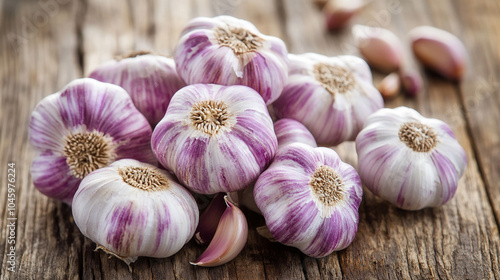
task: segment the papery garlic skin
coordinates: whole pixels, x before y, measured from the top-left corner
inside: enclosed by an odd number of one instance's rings
[[[309,132],[305,126],[296,120],[284,118],[279,120],[274,123],[274,127],[278,142],[278,148],[292,143],[303,143],[308,145],[312,147],[317,147],[317,144],[315,140],[313,135]]]
[[[310,53],[299,55],[290,55],[290,67],[289,80],[280,97],[273,105],[278,118],[289,118],[294,119],[304,124],[314,137],[319,145],[337,145],[345,141],[354,140],[357,134],[362,128],[365,120],[370,114],[383,107],[384,102],[381,95],[372,83],[372,77],[369,67],[362,59],[352,56],[327,57],[322,55]]]
[[[241,190],[253,182],[268,165],[274,156],[277,148],[277,140],[274,132],[272,120],[260,95],[251,88],[243,86],[228,86],[196,84],[187,86],[176,93],[172,99],[164,117],[154,130],[152,138],[152,148],[160,163],[166,168],[174,172],[179,180],[191,190],[198,193],[208,194]]]
[[[223,85],[244,85],[252,88],[260,93],[266,104],[270,104],[278,98],[287,79],[288,63],[286,46],[282,40],[278,38],[261,34],[253,24],[247,21],[228,16],[220,16],[212,18],[199,17],[192,20],[188,23],[183,32],[175,51],[175,59],[178,73],[187,84],[203,83],[208,84],[212,83]]]
[[[381,109],[368,118],[364,128],[356,138],[356,147],[358,155],[358,169],[363,182],[370,191],[400,208],[408,210],[417,210],[427,207],[435,207],[443,205],[452,198],[456,191],[459,179],[464,172],[467,162],[466,153],[457,141],[450,127],[442,121],[423,117],[415,110],[405,107],[399,107],[395,109]]]
[[[299,143],[294,143],[279,149],[270,167],[260,176],[255,185],[254,194],[255,200],[265,219],[270,232],[277,241],[290,246],[296,247],[309,256],[317,258],[324,257],[335,251],[344,249],[352,242],[356,234],[359,221],[358,209],[361,201],[363,192],[360,178],[353,167],[341,161],[338,155],[331,148],[315,148]]]
[[[31,168],[31,175],[35,186],[39,191],[48,196],[62,201],[70,205],[80,182],[87,174],[98,168],[104,167],[116,160],[124,158],[131,158],[150,163],[157,163],[149,144],[151,137],[151,128],[144,116],[136,109],[126,91],[118,86],[97,81],[89,78],[74,80],[59,92],[47,96],[39,103],[32,113],[29,129],[30,141],[37,153]]]
[[[135,160],[123,159],[89,174],[82,182],[74,198],[72,208],[74,220],[83,235],[89,238],[98,244],[98,248],[121,259],[129,265],[140,256],[163,258],[171,256],[180,250],[192,237],[198,223],[199,213],[195,200],[189,192],[176,181],[174,177],[167,172],[152,165],[142,163]]]
[[[118,85],[125,89],[130,95],[136,107],[147,119],[153,128],[161,120],[165,113],[171,98],[177,91],[186,85],[177,74],[175,64],[173,59],[162,56],[136,52],[131,54],[127,57],[110,61],[100,66],[91,73],[89,77],[100,81]]]
[[[451,80],[460,81],[464,76],[466,72],[467,60],[467,50],[461,41],[454,35],[446,31],[430,26],[422,26],[412,29],[409,33],[413,51],[419,61],[423,63],[428,68],[436,72],[442,76]]]

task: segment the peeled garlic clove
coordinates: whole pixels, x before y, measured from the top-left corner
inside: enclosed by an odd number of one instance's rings
[[[258,93],[249,87],[241,86],[228,86],[196,84],[187,86],[177,92],[172,99],[164,117],[154,130],[152,138],[152,147],[160,163],[166,168],[174,172],[181,182],[194,192],[208,194],[241,190],[255,181],[272,159],[277,149],[277,141],[272,121],[264,101]]]
[[[179,251],[192,237],[195,231],[199,216],[196,203],[192,195],[177,182],[174,177],[167,172],[152,165],[142,163],[135,160],[123,159],[89,174],[82,182],[73,200],[73,217],[82,234],[98,244],[98,248],[122,260],[129,265],[140,256],[145,256],[159,258],[169,257]]]
[[[456,191],[459,179],[464,172],[467,162],[465,151],[457,141],[450,127],[440,120],[424,118],[415,110],[405,107],[399,107],[395,109],[381,109],[368,118],[364,128],[356,138],[356,147],[359,163],[358,167],[359,173],[366,187],[376,195],[403,209],[410,210],[417,210],[427,207],[436,207],[442,205],[451,199]]]
[[[48,196],[62,201],[70,205],[81,181],[86,175],[95,170],[109,165],[116,160],[124,158],[131,158],[150,163],[157,163],[149,145],[151,137],[151,128],[144,116],[135,108],[130,97],[124,89],[115,85],[100,82],[89,78],[74,80],[60,91],[44,98],[32,112],[29,130],[30,141],[37,153],[31,168],[31,175],[35,186],[39,191]]]
[[[465,74],[466,68],[467,52],[465,47],[461,41],[454,35],[446,31],[428,26],[421,26],[411,30],[409,34],[411,39],[413,50],[418,60],[419,60],[428,68],[436,72],[446,78],[457,81],[461,80]]]
[[[395,34],[388,30],[383,28],[365,26],[363,25],[355,25],[352,30],[353,35],[360,52],[367,61],[369,65],[383,72],[388,73],[396,71],[401,67],[403,59],[403,47],[401,41]]]
[[[200,221],[197,227],[195,234],[195,239],[198,244],[205,244],[210,243],[215,233],[221,217],[226,209],[226,206],[223,193],[217,193],[214,197],[208,206],[204,211],[200,217]]]
[[[279,120],[274,123],[274,129],[277,136],[278,144],[278,148],[292,143],[303,143],[309,145],[313,147],[317,147],[314,137],[305,126],[296,120],[284,118]]]
[[[100,66],[91,73],[88,77],[104,82],[115,84],[124,88],[130,95],[136,107],[147,119],[153,128],[161,119],[165,113],[171,98],[177,91],[185,85],[176,72],[174,60],[163,56],[150,54],[147,52],[134,52],[128,55],[106,63]]]
[[[283,41],[278,38],[261,34],[253,24],[247,21],[228,16],[219,16],[212,18],[199,17],[190,21],[183,32],[175,52],[175,61],[177,65],[177,70],[182,79],[189,84],[201,83],[206,84],[212,83],[223,85],[244,85],[252,88],[260,93],[266,104],[270,104],[279,97],[287,78],[288,64],[286,47]]]
[[[324,14],[326,19],[326,25],[329,30],[336,31],[342,27],[355,15],[363,8],[368,4],[363,0],[328,0],[323,9]]]
[[[361,201],[363,192],[360,178],[353,167],[343,162],[333,150],[328,148],[314,148],[301,143],[295,143],[283,147],[279,149],[270,167],[260,176],[255,185],[254,194],[256,203],[262,212],[271,235],[279,242],[299,249],[310,257],[320,258],[347,247],[354,240],[359,221],[358,209]]]
[[[409,96],[411,97],[415,96],[419,93],[423,86],[423,82],[421,77],[419,73],[415,71],[411,71],[409,72],[404,72],[401,76],[401,81],[403,88],[404,92]]]
[[[401,80],[398,73],[391,73],[382,80],[377,87],[384,99],[390,99],[394,97],[399,93],[401,86]]]
[[[243,213],[240,209],[227,200],[227,197],[224,197],[227,207],[222,216],[213,239],[203,254],[195,262],[190,264],[199,266],[212,267],[224,264],[232,260],[241,252],[247,241],[248,231],[248,227],[246,219]]]
[[[373,86],[371,73],[368,65],[362,59],[352,56],[327,57],[322,55],[310,53],[299,55],[290,55],[290,67],[289,80],[280,97],[273,105],[277,118],[289,118],[297,120],[307,127],[319,145],[337,145],[345,141],[354,140],[358,132],[362,129],[364,121],[370,114],[383,107],[383,99],[377,89]]]

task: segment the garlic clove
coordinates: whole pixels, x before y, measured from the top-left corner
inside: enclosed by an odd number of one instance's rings
[[[153,164],[157,163],[149,144],[151,137],[151,128],[144,116],[135,108],[130,97],[124,89],[118,86],[87,78],[72,81],[60,91],[44,98],[32,112],[29,129],[30,142],[38,154],[34,159],[31,169],[31,173],[35,187],[42,193],[48,196],[62,201],[70,205],[80,183],[84,177],[96,169],[104,167],[119,159],[130,158]]]
[[[227,207],[222,216],[213,239],[205,251],[196,261],[190,263],[193,265],[208,267],[212,267],[224,264],[234,259],[241,251],[247,242],[248,230],[247,222],[245,216],[241,210],[230,202],[226,197],[224,197]]]
[[[367,61],[369,65],[383,72],[388,73],[396,71],[400,68],[403,60],[403,47],[401,41],[395,34],[388,30],[383,28],[365,26],[363,25],[355,25],[352,29],[353,35],[360,52]]]
[[[389,99],[394,98],[397,94],[398,96],[401,86],[401,80],[398,73],[394,72],[385,77],[379,84],[378,87],[377,87],[384,99],[388,100]]]
[[[171,256],[177,252],[192,238],[199,220],[199,211],[194,198],[170,173],[154,166],[129,159],[122,159],[89,174],[82,181],[73,199],[72,212],[75,222],[82,234],[97,243],[97,248],[124,261],[128,266],[140,256],[163,258]]]
[[[137,51],[108,62],[101,65],[90,74],[89,77],[104,82],[115,84],[124,88],[130,95],[136,107],[147,119],[153,128],[161,119],[165,113],[171,98],[177,91],[186,85],[177,74],[175,64],[173,59],[162,56],[150,54],[149,52]]]
[[[279,149],[270,167],[262,173],[255,185],[254,194],[255,200],[264,217],[271,234],[277,241],[286,245],[296,247],[309,256],[319,258],[326,256],[335,251],[344,249],[354,240],[359,221],[358,209],[361,202],[363,190],[359,176],[353,167],[341,161],[338,155],[332,149],[320,147],[316,148],[300,143],[294,143]]]
[[[163,119],[154,129],[151,143],[155,154],[162,165],[173,172],[185,186],[196,193],[210,194],[235,191],[243,189],[255,181],[260,174],[269,164],[277,150],[277,141],[272,121],[262,97],[253,89],[243,86],[228,86],[198,84],[187,86],[177,92],[173,97]]]
[[[200,221],[196,230],[195,235],[195,239],[197,243],[202,245],[205,244],[210,243],[215,233],[221,217],[226,209],[226,206],[223,193],[219,193],[214,196],[212,200],[208,206],[200,216]]]
[[[346,141],[354,140],[358,132],[362,129],[364,121],[370,114],[383,107],[383,99],[380,93],[373,85],[368,65],[360,58],[347,55],[335,57],[329,57],[312,53],[290,56],[290,73],[289,80],[280,97],[273,105],[277,117],[295,119],[304,125],[311,133],[319,145],[327,145],[334,146]]]
[[[426,26],[420,26],[411,30],[409,34],[411,39],[413,51],[419,61],[420,61],[428,68],[436,72],[442,76],[451,80],[458,81],[462,79],[465,74],[466,68],[467,52],[465,47],[461,41],[454,35],[446,31],[434,27]]]
[[[314,137],[304,125],[297,121],[292,119],[285,118],[279,120],[274,123],[274,129],[277,136],[278,144],[278,148],[292,143],[303,143],[309,145],[313,147],[318,147]]]
[[[456,192],[459,178],[463,175],[467,162],[465,150],[461,147],[449,126],[440,120],[425,118],[416,111],[406,107],[399,107],[394,109],[381,109],[370,116],[367,120],[365,126],[356,139],[356,148],[358,156],[358,165],[359,175],[368,189],[376,195],[398,207],[407,210],[417,210],[427,207],[438,207],[450,200]]]
[[[407,95],[411,97],[416,96],[421,90],[423,86],[423,82],[421,77],[419,73],[415,71],[411,71],[409,72],[403,72],[401,75],[401,81],[403,89],[406,94]]]
[[[288,63],[286,46],[282,40],[276,37],[264,35],[250,22],[229,16],[220,16],[212,18],[199,17],[190,21],[185,28],[175,50],[175,60],[179,75],[187,84],[203,83],[201,84],[240,85],[248,86],[259,92],[267,105],[275,101],[279,96],[287,79]]]
[[[328,0],[323,9],[324,14],[326,19],[326,25],[329,30],[335,31],[341,28],[346,25],[348,21],[367,5],[367,2],[363,0]]]

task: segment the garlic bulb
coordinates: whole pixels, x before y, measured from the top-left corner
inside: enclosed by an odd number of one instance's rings
[[[34,160],[31,169],[31,173],[34,185],[39,191],[48,196],[62,201],[70,205],[80,182],[87,174],[99,168],[104,167],[121,158],[131,158],[150,163],[157,163],[149,145],[151,137],[151,128],[147,121],[134,106],[131,99],[125,90],[115,85],[100,82],[93,79],[86,78],[73,81],[60,91],[44,98],[33,111],[29,129],[30,141],[38,154]]]
[[[228,86],[197,84],[185,87],[177,92],[172,99],[164,117],[154,130],[152,138],[152,147],[160,163],[166,168],[174,172],[178,179],[191,190],[198,193],[211,194],[219,192],[228,192],[243,189],[255,180],[271,161],[277,149],[277,141],[272,121],[265,104],[260,95],[251,88],[243,86]]]
[[[354,140],[358,132],[362,129],[364,121],[370,114],[383,107],[383,98],[372,83],[372,77],[369,67],[362,59],[352,56],[327,57],[312,53],[298,55],[290,55],[290,67],[289,80],[280,97],[273,105],[278,118],[289,118],[297,120],[306,126],[320,145],[336,145],[348,140]]]
[[[193,236],[199,217],[198,209],[195,201],[191,194],[185,189],[167,172],[152,165],[142,163],[135,160],[123,159],[89,174],[82,182],[74,197],[72,210],[74,219],[82,234],[97,243],[98,248],[124,261],[129,265],[140,256],[163,258],[171,256],[180,250]]]
[[[365,185],[376,195],[390,202],[400,208],[408,210],[417,210],[426,207],[434,207],[442,205],[451,199],[456,191],[458,180],[462,175],[467,163],[466,153],[457,141],[450,127],[440,120],[424,118],[415,110],[405,107],[399,107],[395,109],[382,109],[370,116],[366,122],[365,127],[356,138],[356,147],[358,155],[359,173]]]
[[[328,255],[334,251],[346,248],[353,240],[357,231],[359,219],[358,209],[362,198],[362,187],[360,179],[353,167],[341,161],[339,157],[332,149],[321,147],[317,149],[301,143],[295,143],[283,147],[279,149],[270,167],[260,176],[255,185],[254,194],[255,200],[264,217],[270,232],[277,241],[290,246],[296,247],[309,256],[318,258]]]
[[[303,143],[309,145],[313,147],[317,147],[316,141],[311,133],[307,129],[304,125],[297,121],[292,119],[285,119],[287,118],[278,120],[274,124],[274,129],[277,137],[278,143],[278,147],[285,146],[292,143]]]
[[[174,60],[163,56],[149,54],[148,52],[134,52],[126,56],[119,59],[110,61],[100,66],[91,73],[88,77],[104,82],[115,84],[124,88],[130,95],[136,107],[146,118],[153,128],[161,119],[165,113],[171,98],[177,91],[185,85],[176,72]]]
[[[261,94],[266,104],[270,104],[278,98],[286,81],[288,68],[287,51],[285,44],[281,39],[261,34],[253,24],[247,21],[228,16],[221,16],[212,18],[199,17],[190,21],[184,30],[176,48],[175,57],[178,73],[187,84],[202,83],[207,84],[211,83],[223,85],[243,85],[251,87]]]

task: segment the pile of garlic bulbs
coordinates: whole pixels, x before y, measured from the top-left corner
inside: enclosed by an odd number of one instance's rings
[[[284,42],[278,38],[261,34],[250,22],[227,16],[195,18],[184,28],[173,59],[144,52],[136,52],[104,64],[84,78],[73,81],[60,91],[44,98],[33,111],[30,124],[30,141],[37,152],[31,170],[34,185],[40,192],[71,206],[75,223],[84,235],[97,243],[98,248],[130,264],[140,256],[163,258],[175,254],[194,236],[198,243],[210,245],[193,265],[214,266],[231,261],[245,247],[248,231],[247,221],[239,206],[243,205],[262,214],[273,238],[284,244],[296,247],[309,256],[319,258],[345,248],[353,242],[359,223],[358,211],[363,193],[362,182],[377,195],[404,209],[412,210],[442,205],[452,197],[466,165],[465,153],[446,124],[437,120],[424,118],[410,108],[383,109],[383,98],[373,85],[370,69],[366,62],[354,56],[327,57],[311,53],[299,55],[289,55]],[[359,160],[359,171],[342,160],[333,149],[316,145],[335,145],[355,139]],[[214,199],[201,215],[192,194],[210,195]],[[280,120],[273,122],[270,106]]]

